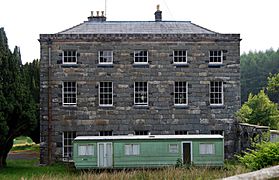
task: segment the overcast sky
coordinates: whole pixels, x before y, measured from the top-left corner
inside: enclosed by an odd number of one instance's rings
[[[276,51],[279,47],[279,0],[107,0],[106,13],[108,21],[153,21],[156,9],[156,5],[159,4],[162,11],[163,20],[189,21],[206,28],[221,33],[240,33],[242,38],[241,45],[241,52],[257,51],[272,48]],[[105,0],[1,0],[0,7],[0,27],[4,27],[8,38],[8,43],[12,51],[15,45],[20,46],[23,62],[29,62],[40,57],[39,34],[49,34],[56,33],[86,21],[88,16],[90,16],[90,11],[100,11],[105,10]]]

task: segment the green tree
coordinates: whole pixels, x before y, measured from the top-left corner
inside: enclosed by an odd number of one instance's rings
[[[247,102],[244,103],[241,108],[236,114],[238,118],[241,122],[245,122],[247,123],[265,126],[269,126],[272,129],[278,129],[279,127],[279,111],[277,108],[277,104],[270,101],[268,97],[264,92],[262,89],[257,95],[254,95],[250,94]]]
[[[8,153],[12,147],[13,143],[13,139],[21,135],[28,135],[32,129],[36,126],[36,119],[35,115],[36,107],[28,87],[27,86],[27,81],[26,81],[21,60],[20,51],[18,47],[15,47],[14,51],[12,54],[8,47],[7,38],[5,33],[4,28],[0,28],[0,94],[0,158],[0,168],[5,167],[6,165],[6,160]]]
[[[279,105],[279,73],[273,75],[270,75],[268,78],[268,84],[266,89],[270,99],[274,102],[278,103]]]

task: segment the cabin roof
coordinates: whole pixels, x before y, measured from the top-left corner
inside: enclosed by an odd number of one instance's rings
[[[74,141],[91,140],[130,140],[137,140],[158,139],[223,139],[223,136],[219,135],[216,135],[201,134],[197,135],[131,135],[113,136],[79,136],[74,139]]]

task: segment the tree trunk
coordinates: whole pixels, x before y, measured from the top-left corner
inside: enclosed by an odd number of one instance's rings
[[[6,159],[7,159],[8,154],[11,149],[13,145],[13,138],[10,138],[12,139],[8,141],[4,144],[3,149],[0,149],[0,169],[6,167],[7,165]]]

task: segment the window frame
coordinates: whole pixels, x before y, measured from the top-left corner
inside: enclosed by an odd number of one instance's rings
[[[221,50],[210,50],[209,53],[209,64],[212,65],[222,65],[223,63],[224,52]],[[220,58],[220,63],[219,61],[215,62],[216,61],[211,61],[211,58],[214,58],[212,59],[216,58]],[[215,55],[214,54],[216,51],[217,55]],[[218,55],[219,53],[220,51],[221,55]],[[213,54],[213,55],[211,55],[211,51]]]
[[[77,82],[75,81],[63,81],[62,86],[62,102],[63,106],[76,106],[77,104]],[[75,92],[65,91],[65,83],[75,83]],[[75,103],[66,103],[65,100],[65,95],[70,95],[72,96],[68,98],[68,97],[66,98],[71,99],[75,99]],[[70,86],[72,87],[68,87],[66,88],[71,89],[74,87]],[[73,96],[75,97],[72,97]]]
[[[77,149],[78,147],[77,155],[80,156],[95,156],[94,145],[92,144],[78,144]],[[92,148],[92,154],[85,154],[81,155],[80,152],[80,147],[82,146],[87,146],[85,147],[91,146]]]
[[[168,152],[174,154],[180,153],[179,152],[179,145],[177,144],[171,143],[173,144],[169,144]],[[170,146],[174,146],[175,144],[176,148],[174,150],[173,147]]]
[[[67,64],[72,65],[73,64],[77,64],[78,59],[78,55],[77,50],[63,50],[62,57],[62,64]],[[75,58],[75,61],[71,62],[66,61],[65,63],[65,58]],[[74,54],[75,55],[65,55],[66,52],[66,54],[70,52]]]
[[[113,51],[111,50],[101,50],[103,51],[98,51],[98,64],[103,65],[112,65],[113,63]],[[101,58],[110,58],[111,60],[112,61],[105,62],[101,62]],[[110,55],[104,55],[106,56],[103,55],[106,51],[107,54],[109,51]],[[101,54],[102,53],[102,56]]]
[[[188,64],[188,51],[187,50],[173,50],[173,64],[176,65],[184,65]],[[184,61],[180,62],[175,61],[175,57],[176,58],[180,59],[178,58],[184,58],[185,57],[185,62]],[[183,56],[185,55],[175,55],[175,52],[178,52],[178,53],[179,54],[179,52],[185,52],[184,51],[186,52],[185,56]]]
[[[132,143],[130,144],[124,144],[124,155],[127,156],[139,156],[140,154],[140,144]],[[134,151],[135,149],[133,148],[137,147],[137,149],[138,150]],[[128,149],[129,151],[127,151],[127,147],[129,147],[129,149]]]
[[[224,104],[224,85],[223,81],[214,81],[210,81],[209,88],[209,102],[210,106],[223,106]],[[212,87],[211,83],[219,83],[221,82],[221,92],[211,92]],[[212,93],[215,97],[216,94],[221,94],[221,98],[219,98],[217,99],[221,99],[222,102],[220,103],[212,103],[213,98],[212,100],[211,95]]]
[[[148,64],[148,58],[149,60],[148,56],[149,54],[147,50],[135,50],[134,53],[134,64],[139,65],[144,65]],[[142,57],[142,59],[146,58],[146,61],[142,62],[137,62],[136,59],[137,58],[141,59]],[[141,54],[142,52],[145,53],[146,51],[146,56],[142,55],[136,56],[136,54]],[[137,52],[139,53],[136,53]]]
[[[149,90],[148,87],[148,81],[136,81],[138,82],[134,82],[134,105],[137,106],[148,106],[149,102],[148,91]],[[146,83],[146,93],[145,91],[142,93],[146,94],[146,102],[140,103],[141,102],[136,102],[136,94],[141,94],[140,93],[138,90],[138,93],[136,93],[136,83]],[[145,89],[145,85],[143,88]],[[142,87],[138,87],[138,89],[140,88]]]
[[[173,85],[174,89],[173,89],[174,93],[173,98],[174,106],[179,107],[183,107],[188,106],[188,82],[186,81],[175,81],[174,83],[174,87]],[[178,98],[176,98],[176,94],[181,95],[179,94],[184,94],[186,93],[186,103],[176,103],[176,99],[180,99]],[[186,92],[180,92],[176,92],[176,87],[179,88],[180,86],[177,87],[176,84],[177,83],[186,83]]]
[[[72,161],[73,155],[73,147],[74,149],[72,141],[75,139],[76,135],[76,131],[64,131],[62,134],[62,160],[65,161]],[[65,143],[65,139],[67,143],[66,145]],[[67,152],[65,152],[65,147],[66,149]],[[71,149],[72,151],[69,150]],[[66,155],[67,153],[67,157]]]
[[[216,150],[215,145],[214,143],[200,143],[199,146],[199,154],[202,155],[214,155],[216,154]],[[201,146],[205,146],[203,150],[203,152]],[[210,150],[210,152],[208,151]],[[209,148],[210,146],[210,149]]]
[[[99,106],[102,107],[112,107],[113,105],[113,82],[111,81],[103,81],[99,82],[98,94],[99,102]],[[109,89],[107,88],[111,89],[111,92],[110,93],[106,92],[107,94],[105,95],[110,95],[111,93],[111,100],[111,104],[101,104],[101,84],[103,83],[111,83],[111,87],[103,87],[104,90],[104,88]],[[110,99],[106,99],[109,101]],[[103,93],[102,95],[104,95]]]

